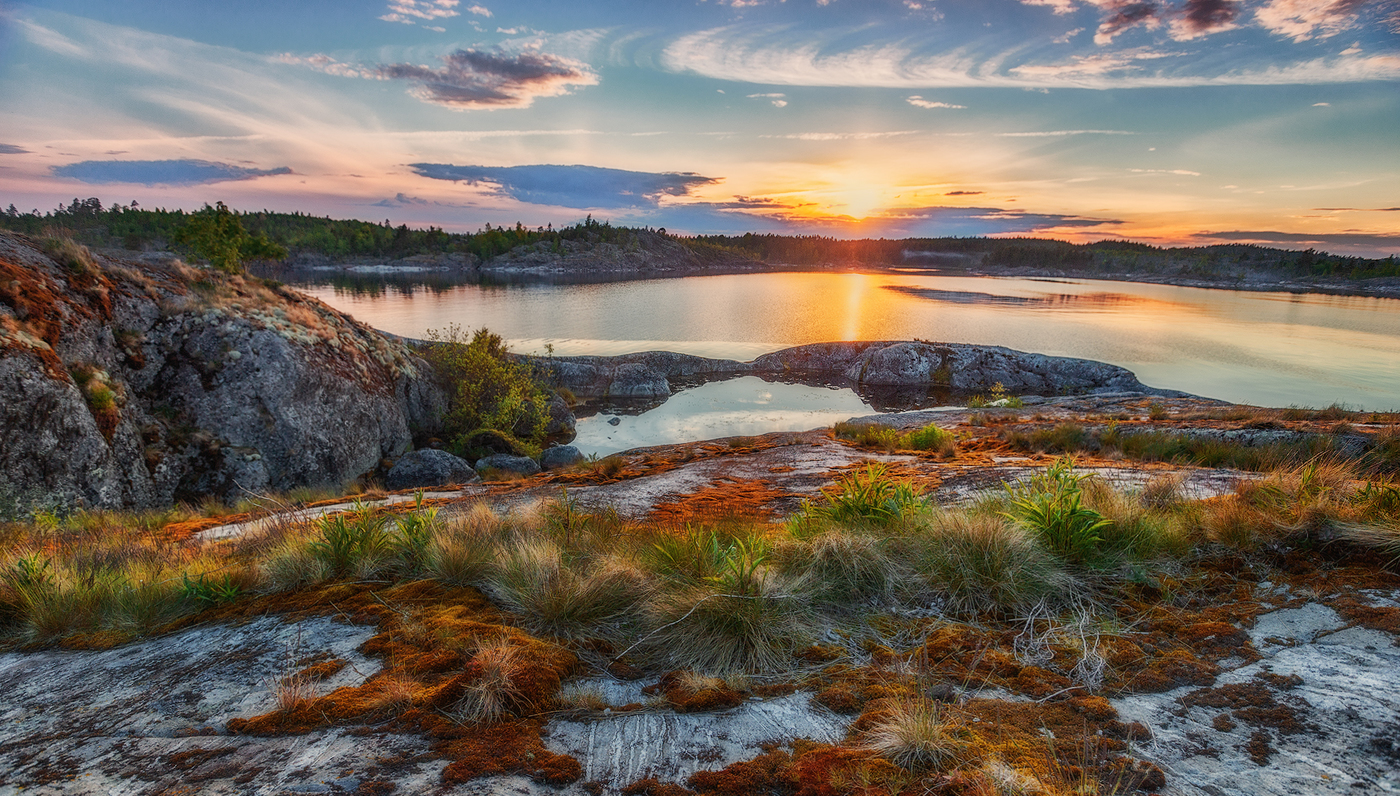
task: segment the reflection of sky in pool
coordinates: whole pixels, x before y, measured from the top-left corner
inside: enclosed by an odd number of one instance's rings
[[[851,390],[767,382],[753,375],[720,382],[712,382],[674,394],[664,404],[636,416],[600,414],[580,419],[577,426],[578,438],[572,443],[586,455],[602,456],[636,447],[785,431],[800,431],[823,427],[852,417],[876,413],[873,409]],[[615,427],[607,422],[615,417],[620,421]]]

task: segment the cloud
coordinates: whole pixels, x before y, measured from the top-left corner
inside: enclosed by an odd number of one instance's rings
[[[769,99],[772,105],[779,108],[785,107],[788,103],[784,93],[756,93],[747,95],[747,98],[756,99]]]
[[[763,134],[758,138],[767,139],[783,139],[811,141],[866,140],[913,135],[921,131],[884,131],[878,132],[840,133],[836,132],[809,132],[785,134]]]
[[[30,151],[16,145],[6,144],[0,144],[0,154],[28,154]]]
[[[1107,130],[1094,130],[1065,130],[1043,131],[1010,132],[996,133],[996,137],[1061,137],[1085,135],[1137,135],[1137,133],[1129,131]]]
[[[494,17],[493,16],[492,12],[487,8],[481,5],[472,5],[467,9],[469,13],[488,18]]]
[[[459,12],[454,10],[461,0],[394,0],[388,4],[388,13],[380,16],[381,20],[406,24],[417,24],[417,20],[433,21],[446,18],[459,16]]]
[[[1287,248],[1323,248],[1328,251],[1337,251],[1376,257],[1381,257],[1400,252],[1400,234],[1382,233],[1297,233],[1274,231],[1236,231],[1196,232],[1192,237],[1199,240],[1213,242],[1230,242],[1283,245]]]
[[[974,41],[947,47],[910,38],[865,45],[850,45],[850,37],[833,32],[796,31],[776,26],[727,26],[680,35],[668,42],[655,62],[667,70],[752,85],[927,89],[964,87],[1067,88],[1103,89],[1224,85],[1276,85],[1342,83],[1400,79],[1400,54],[1327,54],[1307,60],[1287,60],[1291,56],[1252,50],[1249,54],[1225,58],[1216,50],[1174,52],[1147,48],[1121,49],[1046,62],[1038,60],[1047,50],[1021,47],[983,52]]]
[[[1313,103],[1312,107],[1330,107],[1330,103],[1324,102],[1317,103]]]
[[[1327,38],[1358,26],[1360,12],[1369,0],[1271,0],[1255,11],[1256,21],[1270,32],[1291,38],[1295,43],[1314,38]]]
[[[984,193],[983,191],[979,191],[958,190],[945,193],[946,196],[964,196],[979,195]]]
[[[1161,24],[1160,11],[1158,6],[1150,2],[1134,2],[1130,0],[1096,0],[1095,4],[1105,8],[1109,13],[1101,22],[1095,34],[1094,40],[1096,44],[1103,45],[1109,44],[1116,36],[1129,29],[1140,24],[1153,29]]]
[[[499,193],[527,203],[575,208],[610,208],[657,207],[661,198],[687,196],[693,187],[715,183],[719,180],[692,173],[665,172],[661,173],[639,172],[580,165],[533,165],[506,167],[417,163],[410,165],[419,175],[433,179],[459,181],[474,185],[490,185]]]
[[[1199,177],[1202,173],[1180,169],[1149,169],[1131,168],[1127,170],[1132,173],[1149,174],[1165,174],[1183,176],[1194,176]]]
[[[919,95],[913,95],[905,99],[908,103],[917,107],[929,109],[965,109],[966,106],[926,100]]]
[[[1187,0],[1184,6],[1174,16],[1171,22],[1171,35],[1173,39],[1183,41],[1238,28],[1237,22],[1241,13],[1238,0]]]
[[[1059,15],[1066,15],[1074,12],[1076,8],[1074,0],[1020,0],[1024,5],[1033,6],[1041,6],[1050,7],[1054,14]]]
[[[291,168],[285,167],[264,170],[202,160],[185,159],[153,161],[84,161],[52,168],[53,176],[76,179],[91,184],[130,183],[150,186],[161,185],[175,185],[182,186],[254,179],[259,177],[292,173]]]
[[[415,85],[409,92],[424,101],[458,110],[479,109],[524,108],[532,104],[536,97],[564,95],[573,86],[597,84],[597,77],[586,65],[563,57],[532,51],[510,54],[501,50],[489,51],[462,49],[441,57],[445,64],[440,68],[411,64],[387,64],[364,66],[344,63],[322,54],[303,56],[284,54],[274,57],[280,62],[307,66],[329,74],[368,79],[409,81]]]

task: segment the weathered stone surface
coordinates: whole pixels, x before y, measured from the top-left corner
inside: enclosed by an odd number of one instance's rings
[[[431,431],[442,411],[443,395],[427,376],[427,365],[404,346],[306,296],[250,278],[215,279],[177,262],[125,262],[94,256],[81,268],[59,264],[25,236],[0,232],[0,482],[55,502],[108,508],[156,506],[211,495],[233,499],[248,491],[342,484],[409,448],[415,431]],[[107,409],[83,395],[95,383],[106,384],[114,397]]]
[[[407,453],[396,462],[386,475],[386,486],[392,490],[396,490],[452,484],[464,484],[480,480],[468,462],[445,451],[432,449],[426,449]]]
[[[792,348],[759,357],[752,363],[755,370],[773,372],[790,371],[841,375],[857,384],[888,386],[940,385],[958,391],[983,391],[999,383],[1010,393],[1030,392],[1048,394],[1099,391],[1147,391],[1130,371],[1107,363],[1021,352],[999,346],[901,341],[822,343]]]
[[[584,460],[584,456],[577,447],[570,445],[561,445],[546,449],[541,456],[540,465],[545,470],[551,470],[574,465]]]
[[[664,397],[670,394],[669,380],[729,376],[744,374],[783,374],[785,378],[824,384],[840,379],[858,387],[913,388],[941,388],[964,392],[987,391],[1000,382],[1009,393],[1070,394],[1093,392],[1178,393],[1147,388],[1127,369],[1101,362],[1020,352],[1005,347],[911,341],[817,343],[766,354],[749,363],[664,352],[647,352],[611,357],[594,356],[546,358],[524,358],[557,387],[566,387],[582,398],[627,398]]]
[[[475,466],[476,471],[491,470],[514,473],[527,476],[538,474],[541,470],[539,463],[529,457],[506,454],[495,454],[478,460]]]
[[[1249,633],[1263,660],[1221,674],[1214,687],[1245,686],[1268,692],[1271,700],[1296,715],[1298,727],[1254,727],[1243,721],[1217,726],[1211,722],[1221,709],[1187,705],[1179,700],[1195,689],[1188,687],[1161,694],[1131,696],[1112,701],[1123,721],[1142,721],[1152,728],[1154,739],[1140,751],[1169,773],[1169,792],[1197,796],[1284,796],[1294,794],[1392,793],[1400,789],[1400,771],[1385,751],[1400,746],[1400,692],[1395,688],[1394,673],[1400,669],[1400,651],[1391,635],[1360,627],[1351,627],[1328,606],[1311,603],[1262,615]],[[1250,753],[1251,736],[1262,732],[1271,751],[1264,765]]]

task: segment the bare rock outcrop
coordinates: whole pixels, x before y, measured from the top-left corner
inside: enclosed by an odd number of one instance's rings
[[[746,363],[666,352],[647,352],[610,357],[588,356],[527,359],[557,387],[568,388],[580,398],[664,398],[670,395],[671,379],[717,378],[751,374],[818,383],[844,381],[856,387],[897,388],[940,388],[963,393],[985,392],[1000,383],[1009,393],[1053,395],[1104,392],[1178,393],[1149,389],[1125,368],[1096,361],[1022,352],[999,346],[913,341],[817,343],[779,350]]]
[[[11,490],[60,504],[110,508],[158,506],[209,495],[232,498],[244,490],[287,489],[304,485],[340,485],[410,448],[415,432],[432,432],[444,401],[424,362],[405,346],[301,294],[257,279],[216,275],[172,261],[159,264],[111,260],[69,244],[47,251],[28,237],[0,232],[0,480]]]

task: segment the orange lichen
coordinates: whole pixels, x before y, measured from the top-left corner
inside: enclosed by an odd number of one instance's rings
[[[653,507],[648,517],[650,521],[676,524],[725,517],[739,517],[755,519],[770,519],[776,515],[774,504],[784,500],[795,501],[799,496],[777,487],[765,479],[745,479],[722,475],[708,484],[672,501],[659,503]]]
[[[334,584],[282,597],[279,607],[290,613],[322,611],[378,625],[378,633],[361,646],[361,652],[382,658],[384,669],[361,685],[336,689],[328,694],[296,701],[283,710],[229,722],[229,731],[259,735],[298,733],[336,724],[383,722],[424,733],[433,740],[434,751],[450,760],[443,776],[447,782],[461,782],[483,775],[518,772],[552,784],[565,784],[579,777],[582,769],[574,758],[547,752],[539,736],[543,723],[536,715],[551,708],[563,678],[578,665],[573,653],[503,623],[501,615],[474,589],[445,587],[432,581],[416,581],[375,591],[363,584]],[[489,676],[477,652],[489,648],[517,650],[508,673],[510,691],[503,721],[476,723],[460,710],[463,698],[481,678]],[[271,607],[263,597],[242,607],[247,614]],[[332,661],[311,668],[331,669]]]

